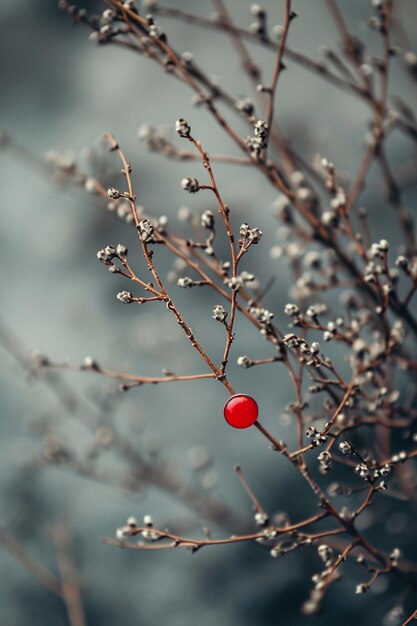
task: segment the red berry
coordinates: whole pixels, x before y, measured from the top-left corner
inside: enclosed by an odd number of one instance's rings
[[[226,402],[224,406],[224,416],[229,425],[235,428],[242,429],[248,428],[256,422],[258,415],[258,406],[255,400],[249,396],[244,394],[237,394],[230,397]]]

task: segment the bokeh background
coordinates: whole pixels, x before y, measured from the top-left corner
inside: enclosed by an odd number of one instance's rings
[[[2,345],[0,363],[1,420],[0,525],[38,562],[56,572],[56,549],[52,540],[53,529],[64,524],[71,534],[88,626],[188,626],[300,625],[299,607],[308,595],[309,579],[321,566],[313,551],[303,550],[276,562],[260,545],[241,545],[203,550],[194,556],[185,551],[149,552],[122,551],[101,543],[132,515],[152,514],[157,524],[199,533],[205,522],[184,504],[184,489],[171,496],[163,486],[131,487],[126,467],[110,449],[93,462],[89,456],[96,424],[116,425],[154,466],[179,475],[201,495],[223,502],[250,524],[252,507],[232,468],[239,462],[263,504],[272,513],[289,509],[295,520],[314,501],[283,461],[272,454],[256,431],[229,431],[222,418],[224,390],[209,382],[141,387],[121,396],[113,383],[77,372],[38,380],[23,369],[9,349],[25,356],[35,349],[55,360],[79,363],[90,353],[105,367],[145,375],[159,375],[164,367],[181,373],[205,371],[164,307],[124,307],[114,296],[125,284],[95,260],[97,250],[107,244],[124,242],[134,251],[134,231],[83,189],[52,181],[28,155],[5,147],[0,154],[1,204],[0,224]],[[111,46],[94,46],[85,28],[74,25],[52,0],[3,0],[0,9],[1,126],[20,144],[41,158],[53,150],[82,164],[88,173],[103,172],[109,184],[120,184],[119,163],[103,153],[100,137],[107,131],[115,134],[132,163],[138,200],[151,215],[165,214],[177,233],[188,227],[177,216],[184,204],[194,211],[212,208],[209,197],[188,197],[179,186],[183,176],[205,176],[199,163],[177,163],[148,152],[136,137],[143,122],[172,129],[177,118],[185,117],[209,153],[237,153],[204,110],[192,106],[190,92],[150,62]],[[369,115],[365,105],[290,62],[279,83],[278,102],[280,126],[307,159],[319,153],[335,162],[342,171],[354,172],[360,158]],[[223,196],[232,209],[236,226],[247,219],[266,234],[245,265],[264,282],[276,277],[266,301],[282,328],[287,322],[282,310],[289,297],[290,277],[284,260],[271,260],[267,252],[276,242],[272,205],[277,195],[256,173],[223,164],[215,170]],[[0,555],[0,623],[8,626],[67,625],[64,605],[4,551]],[[178,51],[193,51],[196,61],[235,95],[253,95],[230,43],[224,35],[163,18],[159,19]],[[310,619],[311,624],[378,625],[395,601],[395,588],[383,580],[365,597],[354,597],[355,571],[331,589],[321,615]],[[257,397],[265,422],[279,438],[291,441],[294,432],[284,415],[293,395],[284,370],[274,366],[244,371],[231,364],[231,378],[236,388]],[[289,45],[315,59],[322,58],[322,45],[339,48],[338,36],[322,0],[293,0],[299,16],[291,30]],[[210,318],[214,299],[202,290],[179,290],[173,283],[172,290],[192,328],[214,357],[219,357],[223,341],[222,329]],[[373,9],[367,0],[339,0],[351,30],[367,40],[372,54],[379,54],[379,37],[366,26]],[[361,198],[374,218],[375,237],[384,236],[389,225],[383,187],[376,176]],[[232,362],[240,353],[259,358],[271,355],[254,330],[240,322]],[[412,523],[405,505],[399,505],[396,517],[377,520],[364,516],[364,526],[383,527],[397,540],[399,532],[408,537]],[[61,441],[75,456],[71,462],[44,467],[44,440]],[[417,91],[399,62],[394,61],[392,88],[414,105]],[[395,2],[410,41],[416,41],[417,7],[413,0]],[[394,138],[389,145],[393,161],[400,166],[414,156],[412,143]],[[248,0],[226,0],[237,23],[248,27],[252,19]],[[212,3],[187,0],[166,0],[166,5],[210,16]],[[267,80],[273,69],[273,55],[253,45],[252,50]],[[264,1],[271,25],[282,21],[284,2]],[[210,458],[201,470],[192,467],[206,456]],[[409,185],[406,202],[413,203],[413,185]],[[88,475],[97,466],[97,481]],[[226,532],[211,524],[214,533]],[[85,3],[88,10],[100,3]]]

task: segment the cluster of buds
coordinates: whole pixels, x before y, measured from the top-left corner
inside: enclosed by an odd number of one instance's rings
[[[292,326],[296,326],[300,324],[302,320],[302,316],[299,308],[296,304],[292,303],[287,303],[284,308],[284,314],[292,318]]]
[[[386,256],[389,249],[389,245],[386,240],[382,239],[377,243],[373,243],[370,248],[368,252],[370,258],[377,260],[385,260]]]
[[[406,330],[402,321],[400,320],[395,320],[392,326],[390,336],[390,340],[395,344],[401,345],[404,340],[406,335]]]
[[[311,443],[313,447],[318,447],[322,445],[326,442],[327,438],[326,436],[321,434],[314,426],[309,426],[306,431],[306,433],[307,437],[311,439]]]
[[[239,276],[235,276],[237,277],[227,277],[224,279],[224,283],[231,289],[234,291],[239,291],[243,284],[242,278]]]
[[[409,259],[401,255],[395,261],[396,265],[402,269],[409,277],[415,281],[417,280],[417,256],[413,256]]]
[[[119,199],[125,196],[124,195],[124,194],[118,190],[114,188],[109,188],[107,191],[108,196],[112,199],[115,200]]]
[[[212,212],[213,211],[207,210],[202,213],[201,218],[201,226],[209,230],[213,230],[215,225],[214,216]]]
[[[246,355],[242,355],[237,358],[237,365],[243,368],[243,369],[247,369],[251,367],[253,365],[253,361],[247,356]]]
[[[186,276],[178,279],[177,283],[178,287],[183,288],[189,288],[193,286],[194,285],[194,281],[190,278]]]
[[[326,451],[322,451],[318,456],[319,466],[319,470],[322,474],[326,474],[327,473],[331,470],[332,464],[332,460],[330,452]]]
[[[148,26],[148,33],[151,38],[166,41],[167,39],[166,34],[162,31],[160,27],[156,25],[152,16],[148,14],[147,18]]]
[[[146,528],[147,529],[143,530],[141,534],[143,538],[147,541],[155,541],[159,538],[158,534],[157,534],[152,530],[154,526],[152,517],[149,515],[145,515],[143,519],[143,522]]]
[[[222,323],[225,323],[228,314],[224,307],[222,305],[218,304],[213,307],[212,315],[213,319]]]
[[[266,148],[268,141],[268,125],[265,121],[259,120],[254,124],[254,136],[245,136],[245,142],[248,148],[249,152],[253,154],[255,157],[259,157],[261,154],[263,149]]]
[[[191,129],[190,125],[185,119],[181,118],[176,121],[175,127],[176,131],[180,137],[184,138],[188,138],[190,137]]]
[[[147,243],[153,240],[154,227],[149,220],[145,218],[140,221],[138,225],[138,231],[140,238],[142,242]]]
[[[392,466],[388,464],[386,464],[373,471],[373,477],[374,479],[382,477],[386,477],[390,474],[392,470]]]
[[[258,244],[262,236],[262,232],[258,227],[250,228],[247,223],[243,223],[240,228],[240,236],[239,245],[245,249],[249,248],[250,245],[254,244]]]
[[[325,544],[321,544],[320,546],[319,544],[317,551],[319,556],[322,560],[326,566],[330,566],[332,564],[333,560],[333,550],[329,546]]]
[[[390,554],[389,557],[390,562],[392,566],[393,567],[397,567],[399,561],[402,556],[401,550],[398,548],[394,548]]]
[[[127,537],[130,537],[135,535],[137,531],[137,519],[133,516],[129,516],[127,519],[126,525],[118,528],[116,531],[116,538],[121,541]]]
[[[104,24],[110,24],[115,20],[116,16],[116,12],[111,9],[105,9],[102,14],[101,17],[101,23]]]
[[[200,185],[197,179],[191,177],[187,177],[182,179],[181,184],[182,189],[188,192],[189,193],[195,193],[199,191],[200,187]]]
[[[99,261],[106,265],[111,265],[114,258],[118,256],[116,250],[113,245],[109,245],[104,248],[99,250],[97,253],[97,257]]]
[[[337,335],[338,331],[338,329],[343,327],[344,325],[344,321],[342,317],[338,317],[335,321],[330,321],[327,323],[327,327],[323,334],[323,337],[324,341],[328,342],[332,340]]]
[[[343,441],[339,443],[339,451],[344,455],[349,455],[353,453],[353,450],[351,445],[347,441]]]
[[[104,24],[99,28],[92,31],[89,38],[94,43],[103,44],[109,41],[121,31],[115,30],[110,22]]]
[[[387,258],[389,247],[387,240],[380,240],[380,242],[372,244],[368,251],[368,257],[370,260],[365,269],[364,276],[364,280],[368,283],[373,284],[377,282],[379,276],[384,274],[388,275]],[[383,289],[387,294],[392,289],[391,280],[389,282],[383,285]],[[393,270],[393,274],[392,278],[395,279],[396,270]]]
[[[283,337],[283,341],[288,347],[296,352],[299,361],[313,367],[318,367],[323,363],[319,357],[320,345],[318,342],[313,342],[310,346],[305,339],[294,334],[289,334]]]
[[[368,480],[370,476],[370,471],[368,466],[366,463],[362,462],[357,465],[356,464],[355,471],[359,476],[365,480]]]
[[[320,218],[322,223],[325,227],[330,228],[337,229],[340,223],[340,215],[335,209],[331,208],[322,213],[321,218]]]
[[[269,518],[267,514],[265,512],[261,511],[257,511],[254,516],[255,522],[258,527],[264,527],[268,525],[269,523]]]
[[[402,451],[398,453],[393,455],[391,458],[391,462],[397,464],[397,463],[401,463],[407,460],[407,453],[404,451]]]
[[[123,263],[127,257],[128,251],[127,247],[122,244],[118,244],[116,248],[112,245],[109,245],[102,249],[97,252],[97,256],[98,260],[108,267],[111,272],[117,272],[118,270],[116,266],[113,262],[114,259],[118,259]]]
[[[334,196],[330,202],[330,209],[339,213],[341,209],[344,209],[346,205],[347,199],[345,190],[341,187],[337,187]]]
[[[315,615],[320,609],[326,587],[331,582],[335,582],[340,579],[341,575],[338,569],[333,569],[333,560],[331,555],[326,549],[319,546],[319,555],[323,560],[328,558],[329,560],[325,562],[325,567],[322,571],[317,573],[312,576],[312,580],[314,586],[307,601],[302,606],[302,613],[305,615]]]
[[[306,311],[306,316],[313,320],[316,324],[318,321],[319,316],[324,315],[326,314],[328,309],[326,304],[322,303],[318,303],[309,306]]]
[[[117,299],[122,302],[126,304],[127,304],[131,303],[135,301],[135,299],[129,291],[122,291],[118,293],[117,294]]]
[[[404,256],[403,255],[399,255],[396,259],[395,264],[402,269],[405,273],[409,273],[410,264],[408,259]]]
[[[203,280],[194,280],[186,276],[182,277],[177,280],[177,285],[181,288],[190,288],[196,286],[200,286],[200,287],[208,284],[207,281]]]
[[[224,279],[224,283],[231,289],[235,291],[238,291],[247,284],[255,282],[255,276],[247,271],[243,271],[240,275],[234,277],[230,277],[226,276]]]
[[[269,324],[273,320],[274,314],[270,311],[260,306],[252,306],[249,308],[249,312],[260,324]]]
[[[143,523],[145,528],[140,530],[138,527],[136,518],[134,516],[130,516],[127,520],[127,524],[125,526],[121,527],[116,530],[116,538],[122,542],[126,537],[136,536],[140,531],[141,537],[147,541],[155,541],[159,539],[159,535],[153,531],[153,521],[150,515],[145,515],[143,519]]]
[[[259,4],[255,3],[250,6],[250,11],[255,20],[250,26],[250,31],[254,34],[258,36],[262,40],[267,40],[268,35],[267,30],[266,21],[267,15],[265,11]]]

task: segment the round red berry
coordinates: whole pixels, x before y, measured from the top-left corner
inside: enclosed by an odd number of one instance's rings
[[[229,425],[235,428],[242,429],[248,428],[254,424],[258,417],[258,406],[255,400],[250,396],[243,394],[237,394],[230,397],[226,402],[224,406],[224,416]]]

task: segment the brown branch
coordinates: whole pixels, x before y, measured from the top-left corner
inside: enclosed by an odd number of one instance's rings
[[[61,526],[54,529],[53,536],[56,548],[57,558],[58,565],[62,582],[62,593],[71,626],[86,626],[87,624],[84,612],[81,594],[81,588],[77,570],[73,558],[71,540],[67,527]]]
[[[271,83],[268,90],[269,99],[266,117],[268,128],[268,132],[272,125],[274,113],[274,105],[278,83],[279,78],[283,67],[283,57],[291,19],[291,0],[286,0],[285,5],[285,16],[283,30],[280,37],[277,55]]]
[[[63,598],[64,592],[59,580],[43,567],[33,560],[15,540],[7,534],[4,530],[0,529],[0,545],[8,552],[12,555],[14,559],[47,588],[61,598]]]

